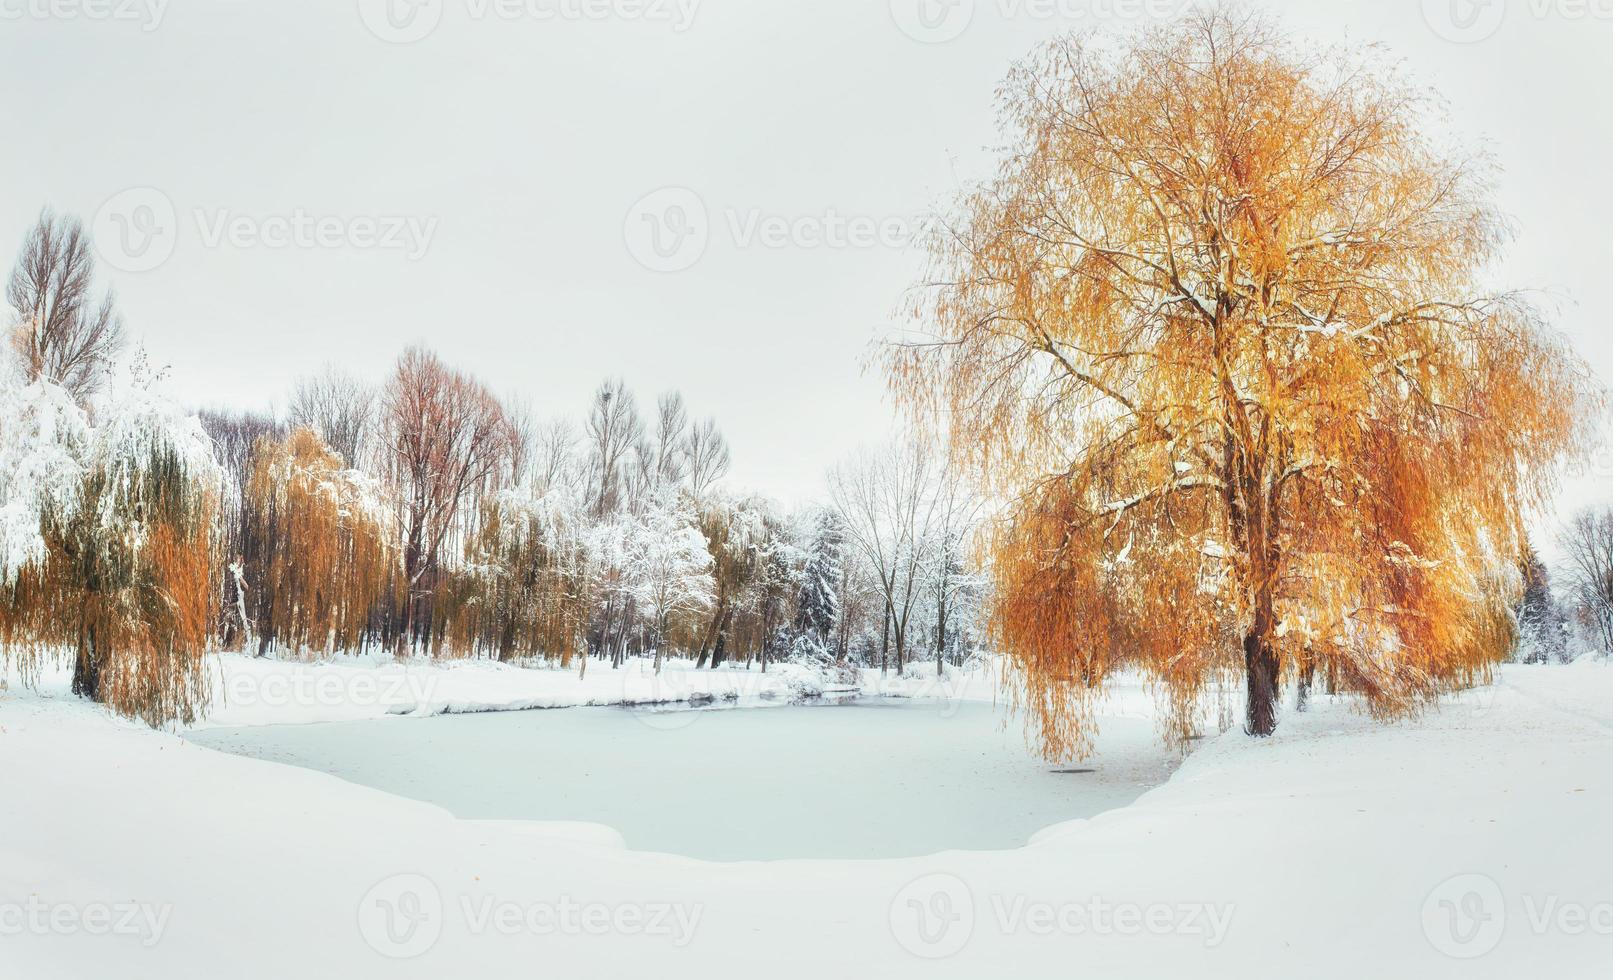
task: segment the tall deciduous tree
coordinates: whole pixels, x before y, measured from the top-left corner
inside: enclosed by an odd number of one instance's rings
[[[731,461],[730,450],[714,419],[708,418],[690,428],[683,442],[683,467],[690,491],[697,499],[704,499],[715,483],[727,474]]]
[[[589,497],[595,518],[608,516],[622,507],[631,474],[629,464],[644,439],[644,426],[633,394],[620,379],[611,379],[601,384],[596,391],[585,429],[589,490]]]
[[[1580,618],[1593,633],[1602,650],[1613,653],[1613,509],[1603,508],[1583,511],[1576,515],[1562,533],[1561,544],[1566,555],[1569,588]]]
[[[857,457],[830,473],[831,496],[848,543],[866,564],[877,586],[882,602],[881,669],[892,644],[898,673],[905,667],[910,634],[929,570],[941,506],[941,490],[945,477],[942,468],[917,444],[905,444]]]
[[[664,491],[647,504],[643,515],[634,523],[629,543],[636,600],[650,621],[656,671],[660,669],[666,651],[670,622],[675,618],[708,608],[713,600],[714,581],[711,572],[713,561],[688,500],[675,491]]]
[[[23,320],[13,328],[12,342],[28,381],[43,378],[62,386],[83,406],[104,386],[109,367],[125,343],[123,326],[111,292],[94,297],[94,262],[89,241],[78,218],[57,215],[48,208],[42,211],[27,237],[7,287],[7,300]]]
[[[657,402],[657,414],[651,456],[648,461],[651,472],[651,490],[657,493],[681,486],[687,474],[686,460],[682,450],[687,438],[689,423],[686,407],[680,393],[673,391],[661,394]]]
[[[445,365],[435,354],[418,347],[407,350],[399,360],[384,393],[382,415],[388,474],[396,490],[402,536],[403,612],[395,643],[399,656],[413,640],[417,607],[425,591],[422,582],[437,569],[445,540],[457,525],[473,492],[481,490],[506,462],[514,435],[497,399],[478,381]]]
[[[311,430],[302,427],[282,441],[260,440],[245,484],[241,559],[229,569],[243,630],[257,634],[260,655],[278,643],[297,655],[363,649],[371,611],[381,603],[390,582],[396,540],[383,497],[372,479],[343,465],[343,460]]]
[[[376,422],[376,393],[372,386],[333,366],[328,366],[323,372],[299,380],[294,387],[289,406],[289,421],[294,426],[310,429],[331,449],[338,454],[346,467],[357,469],[366,465]]]
[[[1095,697],[1112,671],[1134,666],[1158,681],[1172,704],[1170,735],[1187,736],[1200,690],[1221,680],[1246,684],[1246,730],[1262,736],[1275,730],[1280,685],[1322,669],[1382,717],[1398,717],[1483,673],[1511,644],[1505,568],[1522,552],[1521,511],[1547,490],[1554,460],[1578,444],[1591,387],[1587,373],[1520,297],[1480,285],[1506,234],[1487,197],[1484,160],[1446,156],[1429,138],[1427,104],[1387,66],[1354,51],[1309,52],[1287,41],[1259,15],[1224,9],[1201,13],[1118,52],[1060,38],[1010,74],[1002,106],[1013,144],[997,179],[970,195],[932,241],[937,272],[914,306],[933,335],[893,348],[889,367],[909,404],[947,426],[957,456],[972,463],[1012,504],[990,547],[996,581],[993,632],[1016,666],[1021,695],[1051,756],[1086,748]]]

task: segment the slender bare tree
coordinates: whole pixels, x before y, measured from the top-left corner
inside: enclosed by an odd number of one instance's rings
[[[22,318],[10,338],[28,379],[45,378],[66,388],[81,405],[103,387],[108,369],[124,345],[124,329],[110,289],[97,302],[94,296],[94,259],[81,222],[75,217],[58,215],[46,207],[27,236],[7,288],[7,301]]]
[[[920,598],[941,507],[941,468],[917,445],[900,445],[876,454],[865,454],[835,469],[830,475],[831,497],[845,528],[846,539],[861,557],[876,583],[884,611],[881,658],[883,669],[889,644],[894,643],[895,665],[899,672],[905,663],[909,633]]]
[[[435,354],[415,346],[402,355],[384,393],[382,412],[385,449],[401,512],[404,588],[402,626],[396,638],[396,651],[400,657],[412,641],[418,602],[430,589],[422,584],[437,568],[444,541],[457,524],[466,500],[507,463],[513,438],[508,419],[496,398],[478,381],[445,365]]]
[[[692,427],[683,443],[684,468],[686,472],[690,492],[698,499],[703,499],[714,483],[727,474],[731,461],[730,450],[714,419],[708,418]]]
[[[682,450],[689,430],[689,419],[682,395],[676,391],[669,391],[659,396],[653,446],[653,487],[656,491],[680,485],[688,473],[687,461]]]
[[[512,486],[528,486],[537,460],[539,427],[529,401],[517,395],[507,395],[501,401],[509,427],[511,440],[505,470],[506,479],[500,482]]]
[[[376,422],[375,411],[376,393],[372,386],[333,366],[327,366],[322,373],[299,380],[294,388],[289,407],[289,418],[292,426],[309,428],[340,456],[348,468],[360,468],[365,464]]]
[[[533,437],[533,449],[532,478],[535,489],[541,494],[566,488],[577,489],[577,454],[578,432],[571,419],[557,418],[536,426]]]
[[[1563,532],[1561,540],[1568,566],[1568,585],[1579,614],[1597,634],[1603,650],[1613,652],[1613,508],[1579,512]]]
[[[983,507],[983,498],[955,470],[948,468],[941,474],[937,487],[934,525],[928,550],[929,563],[928,584],[934,607],[936,625],[934,638],[937,677],[943,674],[943,663],[949,640],[949,627],[956,614],[961,592],[979,586],[979,577],[966,569],[965,563],[970,540],[980,519]]]
[[[585,433],[588,449],[589,501],[597,518],[619,510],[623,502],[625,485],[630,476],[629,465],[643,438],[644,427],[634,397],[621,379],[609,379],[601,384],[595,394]]]

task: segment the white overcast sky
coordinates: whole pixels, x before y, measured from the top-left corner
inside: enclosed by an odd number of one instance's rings
[[[681,0],[619,0],[616,9],[649,13],[600,21],[573,16],[604,0],[533,0],[511,17],[489,12],[489,0],[427,0],[409,21],[411,0],[375,0],[168,0],[92,0],[0,0],[0,251],[7,262],[43,203],[92,219],[120,191],[152,187],[175,208],[171,255],[147,272],[106,271],[133,331],[156,362],[171,365],[171,391],[192,405],[282,406],[293,378],[331,361],[378,380],[402,346],[421,341],[543,414],[580,413],[601,377],[620,374],[646,403],[666,387],[682,389],[695,415],[715,414],[734,446],[733,482],[797,501],[819,493],[825,469],[852,448],[880,441],[892,426],[881,378],[863,367],[872,339],[890,329],[919,257],[891,245],[743,244],[736,235],[753,218],[910,219],[988,172],[996,137],[992,92],[1011,62],[1044,38],[1076,26],[1126,32],[1162,0]],[[1522,228],[1507,275],[1512,284],[1542,287],[1564,302],[1560,322],[1604,377],[1613,377],[1613,346],[1604,317],[1613,206],[1605,191],[1613,144],[1608,82],[1613,53],[1613,1],[1317,0],[1275,4],[1292,33],[1319,40],[1381,41],[1447,97],[1456,128],[1491,147],[1504,168],[1500,202]],[[219,217],[263,218],[301,213],[312,217],[410,219],[435,225],[425,254],[355,246],[271,247],[249,240],[208,242]],[[705,251],[682,271],[651,271],[634,259],[635,202],[664,186],[693,190],[706,211]],[[436,27],[415,43],[389,43],[367,27],[366,16],[384,31]],[[1582,479],[1567,500],[1585,500],[1595,488]]]

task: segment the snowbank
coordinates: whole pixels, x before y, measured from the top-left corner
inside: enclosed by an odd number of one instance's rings
[[[119,721],[83,704],[15,689],[0,697],[0,975],[23,977],[533,976],[601,977],[1042,976],[1433,977],[1602,976],[1613,950],[1613,668],[1583,664],[1568,668],[1507,666],[1499,686],[1470,694],[1417,722],[1383,728],[1324,698],[1309,715],[1285,717],[1278,737],[1256,742],[1234,733],[1206,742],[1167,783],[1130,806],[1050,830],[1025,849],[867,862],[828,861],[716,864],[622,850],[598,830],[550,831],[518,824],[456,820],[442,810],[354,786],[316,772],[225,755]],[[497,745],[465,765],[499,768]],[[712,819],[742,821],[714,794]]]
[[[857,695],[986,700],[996,696],[997,682],[993,666],[935,678],[933,663],[924,673],[910,670],[905,678],[867,670],[852,681],[794,663],[772,664],[767,670],[728,663],[717,669],[697,669],[690,660],[667,660],[658,673],[651,660],[633,658],[617,670],[591,661],[586,670],[517,666],[482,660],[396,663],[391,657],[342,657],[318,663],[301,663],[226,654],[209,659],[214,681],[212,705],[200,728],[356,720],[391,715],[422,715],[585,706],[679,704],[714,701],[781,702],[831,695]],[[49,690],[62,686],[59,680],[41,685]]]
[[[764,673],[757,665],[726,664],[717,669],[697,669],[691,660],[667,660],[657,673],[652,660],[632,658],[617,670],[591,661],[587,669],[509,665],[485,660],[396,662],[389,656],[336,658],[314,663],[260,659],[234,653],[209,658],[214,678],[212,706],[199,728],[357,720],[392,715],[424,715],[587,706],[678,704],[709,702],[784,702],[824,696],[884,696],[989,701],[1000,696],[995,664],[988,663],[966,672],[950,671],[937,679],[933,663],[920,670],[912,667],[902,676],[867,670],[851,680],[795,663],[771,664]],[[44,691],[65,692],[66,675],[46,680],[41,686]]]

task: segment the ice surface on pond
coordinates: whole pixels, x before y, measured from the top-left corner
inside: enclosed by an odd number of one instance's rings
[[[1074,765],[1045,763],[1026,748],[1021,723],[990,704],[866,699],[837,704],[669,710],[582,708],[197,731],[186,738],[223,751],[312,768],[373,788],[440,805],[461,818],[593,822],[619,830],[630,848],[716,860],[904,857],[955,849],[1018,848],[1045,827],[1122,806],[1167,778],[1178,758],[1160,746],[1150,721],[1134,718],[1105,719],[1096,757]]]

